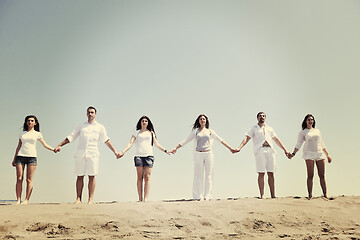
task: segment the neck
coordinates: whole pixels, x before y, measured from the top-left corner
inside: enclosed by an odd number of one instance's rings
[[[258,122],[258,125],[261,127],[265,126],[265,123],[262,123]]]
[[[87,121],[91,124],[96,120],[94,119],[90,119]]]
[[[27,132],[34,130],[34,127],[30,128],[29,127],[27,131],[29,131]]]
[[[149,130],[145,127],[141,127],[140,131],[143,132]]]

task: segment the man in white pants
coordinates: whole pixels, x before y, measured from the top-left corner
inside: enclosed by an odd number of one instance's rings
[[[98,173],[99,165],[99,157],[98,142],[101,141],[105,143],[115,155],[117,157],[118,155],[108,137],[105,127],[96,121],[95,120],[97,110],[93,107],[88,107],[87,112],[88,121],[81,124],[62,142],[55,148],[55,152],[59,152],[62,146],[74,141],[79,136],[79,143],[76,155],[75,156],[75,174],[77,175],[76,186],[77,196],[75,204],[81,203],[82,193],[83,188],[84,184],[83,180],[85,175],[88,175],[89,179],[88,185],[89,195],[88,203],[90,204],[93,203],[93,197],[95,189],[95,177]]]
[[[290,154],[285,148],[281,142],[277,137],[274,130],[269,126],[265,124],[266,114],[263,112],[258,112],[257,117],[258,123],[247,132],[246,136],[239,146],[234,152],[239,152],[247,143],[252,137],[253,141],[254,151],[256,163],[256,167],[258,174],[258,183],[260,194],[260,198],[262,199],[264,195],[264,177],[265,173],[267,171],[269,188],[270,188],[271,198],[276,198],[275,193],[275,182],[274,178],[275,164],[275,150],[273,145],[272,140],[283,150],[286,156]]]

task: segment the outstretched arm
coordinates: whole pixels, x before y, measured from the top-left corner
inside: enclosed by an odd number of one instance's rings
[[[62,146],[63,146],[69,143],[70,142],[68,138],[67,138],[59,144],[54,150],[55,153],[60,152]]]
[[[126,152],[131,148],[135,140],[135,136],[132,136],[129,142],[125,148],[124,148],[122,152],[118,153],[118,154],[117,158],[121,158],[125,153]]]
[[[117,158],[118,156],[118,154],[115,149],[110,140],[109,138],[105,143],[109,148],[115,155]]]
[[[22,141],[19,139],[18,145],[16,149],[14,158],[12,163],[12,167],[13,165],[15,168],[16,164],[15,166],[15,160],[18,153],[22,145]]]
[[[227,141],[226,143],[223,139],[223,141],[221,141],[221,145],[222,144],[227,148],[233,153],[234,153],[237,151],[231,147],[227,144]]]
[[[171,154],[165,149],[165,148],[160,145],[155,136],[153,132],[151,133],[153,136],[154,145],[160,150],[164,152],[169,155]]]
[[[290,154],[286,149],[281,142],[277,137],[273,137],[273,139],[278,146],[282,149],[287,157],[291,156],[290,155]]]
[[[51,151],[54,151],[55,153],[55,149],[53,148],[45,142],[43,138],[40,138],[39,141],[45,148]]]
[[[239,152],[249,141],[251,138],[248,136],[246,136],[240,144],[240,146],[236,149],[235,150],[233,153]]]

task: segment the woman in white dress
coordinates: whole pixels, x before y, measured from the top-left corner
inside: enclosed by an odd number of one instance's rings
[[[193,200],[209,200],[212,198],[213,188],[213,180],[214,160],[214,156],[212,151],[212,147],[214,140],[215,140],[221,143],[231,151],[236,151],[231,147],[211,129],[209,127],[209,122],[208,118],[205,114],[201,114],[195,121],[192,131],[188,137],[177,145],[174,149],[169,152],[176,153],[177,149],[179,149],[192,140],[195,139],[196,146],[195,150],[194,159],[194,171],[193,194]],[[205,180],[205,187],[204,184],[204,178]]]
[[[45,142],[41,133],[40,132],[40,127],[38,119],[34,115],[26,116],[23,126],[23,132],[19,136],[19,140],[18,144],[12,164],[16,169],[17,182],[16,183],[16,188],[17,204],[21,204],[22,186],[24,176],[25,166],[27,166],[26,173],[27,171],[26,178],[27,186],[26,191],[26,195],[25,199],[22,204],[28,204],[32,192],[33,186],[33,178],[36,168],[37,164],[37,160],[36,143],[38,141],[47,149],[54,151],[54,149]]]
[[[122,157],[132,146],[135,142],[136,151],[134,159],[134,163],[136,168],[137,174],[137,188],[139,200],[140,202],[147,201],[149,195],[150,187],[150,177],[152,169],[154,163],[153,148],[153,144],[160,150],[168,154],[167,150],[162,147],[157,140],[154,128],[152,123],[150,119],[146,116],[142,116],[139,120],[136,126],[136,130],[133,134],[128,144],[120,154],[119,152],[118,158]]]
[[[305,159],[307,168],[307,180],[308,198],[311,199],[312,197],[313,180],[314,174],[314,166],[316,162],[316,164],[320,183],[324,197],[327,198],[327,191],[325,177],[325,157],[330,164],[332,160],[324,144],[319,130],[315,128],[315,119],[313,115],[307,114],[304,119],[302,123],[302,130],[298,135],[298,140],[293,152],[288,158],[292,158],[301,147],[304,142],[305,142],[303,150],[303,158]]]

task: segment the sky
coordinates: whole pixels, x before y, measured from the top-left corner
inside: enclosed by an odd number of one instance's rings
[[[360,52],[360,1],[309,0],[301,1],[276,0],[272,1],[248,0],[172,0],[97,1],[93,0],[53,1],[0,0],[0,105],[2,109],[0,179],[0,199],[15,200],[15,168],[11,166],[25,116],[33,114],[38,117],[44,140],[54,148],[82,122],[86,121],[86,108],[94,105],[98,111],[96,119],[106,127],[109,136],[117,151],[121,151],[129,141],[139,118],[143,115],[149,116],[154,125],[158,140],[166,149],[172,149],[190,133],[192,125],[199,114],[205,113],[209,118],[210,127],[232,147],[238,147],[248,129],[257,123],[256,114],[261,110],[267,114],[266,123],[273,127],[278,137],[290,152],[294,149],[304,116],[309,113],[313,114],[326,146],[333,160],[331,164],[326,163],[326,177],[329,196],[360,195],[360,161],[356,150],[359,144],[359,131],[355,125],[360,116],[359,106]],[[37,144],[38,160],[31,202],[71,202],[75,200],[74,156],[77,146],[77,142],[64,146],[57,155]],[[233,154],[220,143],[215,142],[213,148],[215,159],[214,198],[255,197],[259,195],[252,144],[252,140],[239,153]],[[193,147],[191,142],[171,157],[154,148],[155,162],[151,178],[150,200],[190,199],[192,195],[193,167]],[[133,161],[134,148],[130,149],[123,158],[117,160],[105,144],[100,143],[100,169],[94,198],[95,202],[110,201],[137,201],[136,173]],[[300,154],[288,161],[281,149],[276,146],[277,160],[275,179],[277,197],[306,196],[306,166]],[[318,178],[315,174],[313,196],[322,195]],[[269,197],[269,188],[265,186],[265,197]],[[85,187],[83,198],[88,194]]]

